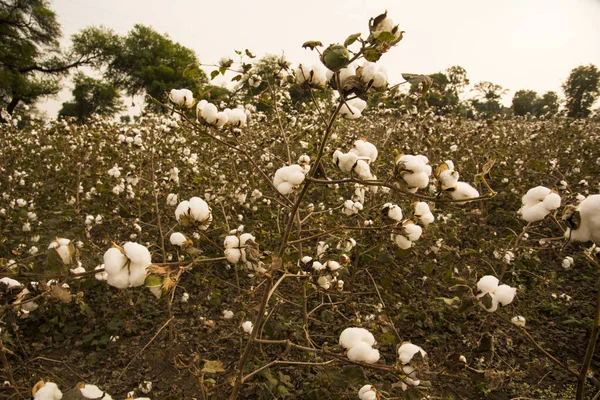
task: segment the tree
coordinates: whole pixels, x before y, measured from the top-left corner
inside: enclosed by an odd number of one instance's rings
[[[515,115],[519,116],[523,116],[527,114],[537,115],[536,110],[536,106],[539,99],[537,92],[530,90],[518,90],[514,95],[512,101],[512,107]]]
[[[542,97],[537,99],[535,103],[535,114],[539,116],[544,115],[553,115],[557,114],[559,109],[559,105],[558,96],[556,92],[552,91],[547,91]]]
[[[47,0],[1,0],[0,5],[0,40],[2,44],[0,48],[0,104],[5,107],[8,113],[12,114],[19,103],[31,104],[41,97],[56,94],[60,89],[59,80],[66,75],[70,69],[82,65],[88,65],[94,62],[97,54],[71,52],[63,54],[60,49],[58,40],[61,36],[61,30],[55,14],[48,6]]]
[[[87,76],[82,73],[78,73],[74,78],[73,100],[69,102],[64,102],[59,113],[59,117],[75,117],[78,122],[83,122],[91,116],[95,114],[101,116],[112,116],[123,109],[122,101],[120,99],[120,95],[119,90],[112,85],[101,80],[95,79]]]
[[[567,116],[577,118],[582,118],[586,117],[590,114],[592,106],[600,94],[600,72],[595,65],[591,65],[577,67],[572,70],[567,80],[562,86],[566,99]]]
[[[166,101],[168,92],[174,88],[187,88],[195,90],[199,85],[207,82],[206,74],[197,67],[199,63],[197,58],[193,51],[173,41],[166,36],[160,34],[149,27],[137,24],[121,41],[120,47],[108,65],[107,71],[105,75],[108,80],[125,91],[128,95],[136,95],[145,93],[155,98]],[[184,74],[187,69],[196,73]]]
[[[471,100],[472,105],[480,114],[486,118],[502,113],[505,109],[499,101],[501,97],[506,91],[501,86],[488,81],[482,81],[475,84],[474,89],[478,94],[475,99]]]

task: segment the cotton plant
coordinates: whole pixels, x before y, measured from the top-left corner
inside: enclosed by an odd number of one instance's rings
[[[517,213],[527,222],[534,222],[542,220],[550,213],[560,207],[561,203],[561,199],[557,192],[543,186],[538,186],[528,190],[526,194],[522,198],[522,206]]]
[[[568,227],[564,234],[569,241],[578,242],[586,242],[591,241],[600,245],[600,194],[595,194],[587,197],[576,206],[570,205],[566,206],[563,212],[562,219],[566,221]]]
[[[107,274],[107,284],[120,289],[140,286],[144,285],[146,278],[148,267],[152,264],[151,255],[146,247],[137,243],[132,242],[128,242],[121,246],[115,245],[105,252],[104,257],[104,267]]]
[[[345,329],[340,335],[339,340],[339,344],[347,351],[346,354],[349,360],[372,364],[378,361],[380,357],[379,350],[372,347],[376,344],[374,336],[366,329],[358,327],[351,327]]]
[[[499,281],[496,277],[489,275],[481,277],[477,284],[478,293],[476,297],[480,300],[480,304],[487,312],[494,312],[498,309],[498,305],[505,306],[511,303],[516,295],[517,289],[505,284],[499,285]]]
[[[193,197],[189,200],[186,200],[179,203],[175,211],[175,217],[180,224],[184,226],[196,226],[201,230],[207,230],[212,220],[212,212],[206,201],[199,197]]]

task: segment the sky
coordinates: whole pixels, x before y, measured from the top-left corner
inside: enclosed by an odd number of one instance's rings
[[[284,52],[289,61],[295,63],[311,63],[319,61],[317,53],[300,47],[307,40],[318,40],[325,44],[342,43],[348,35],[360,32],[366,37],[368,32],[368,20],[387,10],[389,16],[406,32],[402,41],[381,58],[379,63],[387,68],[390,83],[402,82],[401,73],[436,73],[456,64],[464,67],[472,84],[481,81],[492,81],[508,90],[502,101],[509,107],[514,92],[521,89],[530,89],[542,93],[552,90],[562,96],[561,86],[573,68],[591,63],[600,66],[600,0],[388,0],[299,0],[291,2],[282,0],[232,0],[222,1],[190,0],[50,0],[50,7],[56,12],[64,34],[62,45],[69,46],[69,36],[86,27],[104,25],[124,35],[137,23],[148,25],[194,51],[202,64],[215,64],[223,56],[235,56],[234,50],[248,49],[259,57]],[[47,101],[39,107],[54,118],[61,104],[70,98],[70,88],[65,88],[56,99]],[[467,90],[467,98],[475,94]]]

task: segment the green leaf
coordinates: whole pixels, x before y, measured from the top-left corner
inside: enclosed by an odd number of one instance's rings
[[[391,41],[395,39],[395,35],[393,33],[386,31],[380,31],[375,38],[380,41],[384,42]]]
[[[248,57],[252,59],[256,57],[255,55],[251,53],[248,49],[245,49],[245,53]]]
[[[348,37],[344,42],[344,46],[348,47],[349,46],[355,42],[361,35],[361,33],[357,33],[349,36]]]
[[[417,85],[421,83],[422,85],[422,95],[425,95],[433,83],[433,79],[427,75],[418,74],[402,73],[402,77],[413,85]]]
[[[226,67],[220,67],[219,70],[220,73],[224,75],[226,73],[227,69]]]
[[[186,66],[186,67],[182,75],[186,78],[194,79],[195,80],[200,78],[202,73],[201,69],[197,63],[191,63]]]
[[[204,366],[201,371],[203,373],[208,373],[212,374],[224,372],[226,370],[224,370],[222,362],[217,360],[205,360],[205,362]]]
[[[211,80],[213,79],[220,74],[219,70],[216,70],[212,71],[210,77],[211,75]]]
[[[242,77],[242,75],[238,75],[234,76],[231,80],[232,81],[240,81]]]
[[[455,296],[455,297],[452,298],[438,297],[436,299],[444,301],[444,303],[451,306],[456,302],[460,303],[460,298]]]
[[[319,41],[306,41],[308,42],[303,43],[302,47],[305,48],[309,47],[312,51],[313,50],[317,47],[321,47],[324,45]]]

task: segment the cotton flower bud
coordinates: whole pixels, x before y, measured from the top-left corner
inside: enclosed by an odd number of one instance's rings
[[[350,61],[350,54],[348,50],[345,46],[337,44],[333,44],[324,50],[322,54],[321,60],[326,67],[330,70],[334,72],[338,71],[342,68],[347,66]]]
[[[251,334],[253,329],[253,323],[250,321],[245,321],[242,325],[243,331],[249,334]]]
[[[511,319],[511,321],[512,323],[517,326],[522,327],[524,328],[526,324],[526,319],[522,316],[516,316]]]
[[[194,104],[194,99],[193,94],[190,90],[186,89],[172,89],[169,94],[169,100],[177,106],[184,108],[191,108]]]
[[[411,362],[414,356],[418,353],[420,353],[421,357],[425,357],[427,354],[421,347],[413,344],[409,342],[405,342],[398,348],[398,352],[399,360],[403,365]]]

